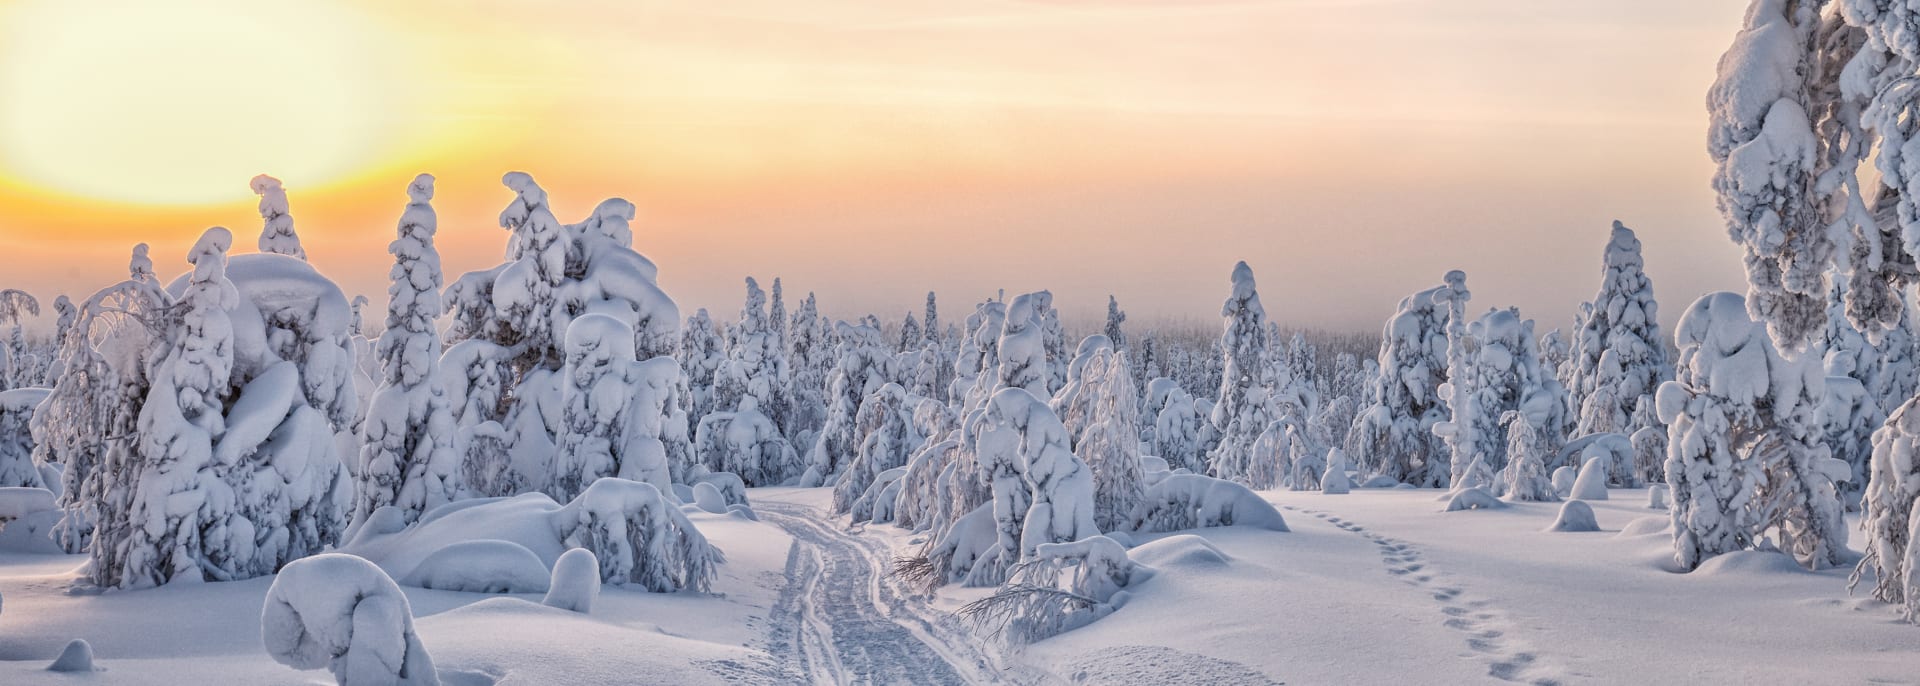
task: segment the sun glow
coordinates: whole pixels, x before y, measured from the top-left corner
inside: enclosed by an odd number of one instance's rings
[[[144,3],[137,0],[90,3],[37,0],[0,11],[6,34],[0,41],[0,176],[54,193],[125,203],[185,205],[230,201],[250,195],[246,180],[266,170],[309,188],[339,180],[371,163],[391,127],[392,106],[407,99],[386,84],[382,64],[391,43],[372,23],[346,9],[321,3],[245,3],[199,0],[183,3]]]

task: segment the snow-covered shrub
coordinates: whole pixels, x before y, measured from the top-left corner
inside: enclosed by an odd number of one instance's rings
[[[1632,230],[1615,221],[1603,255],[1601,285],[1590,310],[1573,336],[1567,392],[1581,401],[1575,435],[1609,432],[1629,434],[1645,426],[1633,424],[1635,407],[1643,397],[1650,397],[1661,383],[1673,377],[1659,329],[1658,310],[1650,280],[1644,272],[1641,244]]]
[[[1017,645],[1034,642],[1087,625],[1112,613],[1126,601],[1125,590],[1150,578],[1152,571],[1129,560],[1126,548],[1109,537],[1096,535],[1078,541],[1040,545],[1032,558],[1016,566],[1008,582],[994,594],[963,607],[959,613]]]
[[[1587,459],[1581,468],[1568,498],[1580,500],[1608,500],[1607,475],[1613,461],[1609,455],[1597,455]]]
[[[1196,474],[1174,474],[1145,490],[1141,504],[1131,514],[1126,531],[1146,533],[1158,533],[1219,526],[1246,526],[1276,531],[1289,531],[1282,516],[1274,507],[1245,486],[1229,481]]]
[[[1677,378],[1661,387],[1657,400],[1661,417],[1670,427],[1666,480],[1672,489],[1676,558],[1680,566],[1690,570],[1709,557],[1756,546],[1763,532],[1778,528],[1781,547],[1810,569],[1838,564],[1845,554],[1845,533],[1838,496],[1821,463],[1831,459],[1822,445],[1818,411],[1825,375],[1811,355],[1789,360],[1776,351],[1764,327],[1749,318],[1744,297],[1722,292],[1701,297],[1681,318],[1675,335],[1680,354]]]
[[[593,552],[584,548],[574,548],[561,555],[553,566],[548,589],[542,601],[543,605],[589,615],[601,588],[599,564]]]
[[[401,581],[407,586],[448,591],[479,593],[535,593],[548,591],[549,574],[546,564],[535,554],[522,545],[505,540],[474,540],[455,543],[438,549],[429,555]]]
[[[352,520],[359,521],[376,509],[390,505],[399,507],[409,522],[418,518],[421,512],[462,497],[458,457],[453,450],[454,425],[449,398],[441,383],[439,367],[442,349],[437,327],[442,280],[439,256],[433,243],[438,217],[430,204],[434,191],[434,177],[421,173],[408,186],[409,203],[399,223],[398,236],[388,249],[394,255],[385,332],[379,340],[380,386],[374,393],[363,425]]]
[[[1450,512],[1505,508],[1507,505],[1485,487],[1468,487],[1454,490],[1449,497],[1443,511]]]
[[[1596,532],[1600,529],[1591,506],[1582,500],[1569,500],[1562,505],[1554,521],[1546,530],[1550,532]]]
[[[1447,329],[1454,300],[1465,304],[1464,276],[1450,271],[1447,284],[1424,290],[1403,299],[1383,330],[1377,373],[1371,380],[1369,392],[1376,402],[1361,409],[1345,441],[1346,450],[1364,473],[1422,486],[1437,487],[1447,485],[1451,474],[1443,442],[1432,431],[1433,425],[1448,418],[1448,410],[1437,390],[1447,381],[1448,357]]]
[[[1633,466],[1636,477],[1643,482],[1652,483],[1665,481],[1664,463],[1667,450],[1667,427],[1658,419],[1653,395],[1642,398],[1637,404],[1632,422],[1636,426],[1641,426],[1629,438],[1634,453]]]
[[[602,579],[608,583],[637,585],[655,593],[689,589],[706,593],[716,572],[715,567],[725,559],[665,495],[651,484],[621,479],[604,478],[592,483],[583,493],[553,514],[560,540],[565,546],[587,548],[599,558]]]
[[[696,460],[710,471],[732,473],[752,487],[778,485],[798,476],[802,468],[798,455],[779,431],[773,420],[759,411],[758,399],[751,395],[743,395],[735,411],[711,413],[701,420],[695,435]]]
[[[301,670],[327,668],[341,685],[405,684],[431,686],[440,683],[430,657],[416,634],[408,600],[391,578],[371,562],[353,555],[323,554],[295,561],[281,570],[268,591],[261,619],[261,634],[268,652],[277,662]]]

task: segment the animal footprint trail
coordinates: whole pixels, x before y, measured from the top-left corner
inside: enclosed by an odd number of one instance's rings
[[[1441,582],[1445,575],[1432,568],[1417,546],[1409,542],[1380,534],[1350,520],[1321,511],[1282,505],[1287,510],[1309,515],[1350,533],[1363,537],[1377,546],[1385,571],[1388,575],[1424,592],[1437,604],[1444,619],[1440,625],[1462,634],[1468,655],[1486,662],[1489,675],[1502,681],[1531,684],[1535,686],[1558,686],[1559,680],[1544,675],[1539,656],[1522,648],[1508,638],[1500,613],[1490,608],[1491,601],[1465,598],[1466,588]]]

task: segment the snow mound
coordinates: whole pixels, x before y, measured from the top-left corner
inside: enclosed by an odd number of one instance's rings
[[[403,585],[439,590],[478,593],[539,593],[548,591],[549,576],[547,567],[539,557],[522,545],[505,540],[475,540],[455,543],[433,552],[402,581]]]
[[[55,498],[53,492],[45,488],[29,487],[0,487],[0,521],[18,519],[36,513],[55,509]]]
[[[1603,455],[1590,458],[1580,470],[1568,497],[1583,500],[1604,500],[1608,499],[1607,482],[1611,461],[1609,457]]]
[[[321,554],[292,562],[282,569],[269,589],[261,619],[262,641],[275,661],[300,670],[327,668],[341,684],[409,684],[438,686],[434,665],[415,633],[408,600],[391,578],[370,561],[350,554]]]
[[[1488,509],[1501,509],[1508,506],[1490,492],[1483,488],[1468,488],[1453,493],[1444,509],[1445,512]]]
[[[1138,563],[1157,569],[1200,568],[1217,568],[1228,564],[1234,559],[1202,536],[1190,534],[1182,534],[1164,538],[1141,545],[1130,551],[1129,556]]]
[[[1209,686],[1276,686],[1280,684],[1249,666],[1205,655],[1161,646],[1125,645],[1105,648],[1086,654],[1071,665],[1069,680],[1074,683],[1094,684],[1141,683],[1146,684],[1203,683]]]
[[[1358,486],[1359,488],[1366,489],[1384,489],[1395,488],[1401,485],[1399,481],[1387,475],[1376,475],[1369,478]]]
[[[1784,574],[1801,574],[1807,572],[1789,555],[1775,551],[1746,550],[1726,553],[1711,558],[1701,563],[1692,574],[1708,576],[1736,575],[1753,576]]]
[[[564,553],[554,566],[549,587],[541,603],[547,606],[584,614],[589,614],[601,588],[598,560],[591,551],[583,548],[575,548]]]
[[[93,650],[90,644],[83,639],[75,639],[68,643],[55,661],[48,667],[47,671],[63,673],[90,672],[98,671],[93,663],[94,659]]]
[[[1664,484],[1655,484],[1648,487],[1648,509],[1664,510],[1668,508],[1669,487]]]
[[[1554,470],[1551,476],[1551,480],[1555,493],[1562,498],[1569,497],[1577,480],[1578,470],[1570,466],[1562,466]]]
[[[709,483],[703,482],[693,485],[693,503],[702,510],[716,514],[723,514],[727,512],[727,503],[725,497],[718,488]]]
[[[1645,536],[1668,533],[1672,521],[1666,516],[1648,516],[1634,519],[1624,526],[1617,535],[1622,537]]]
[[[1553,532],[1594,532],[1600,530],[1592,508],[1589,504],[1581,500],[1569,500],[1563,504],[1556,519],[1546,530]]]
[[[1147,489],[1130,518],[1131,530],[1141,532],[1165,532],[1208,527],[1240,525],[1282,532],[1289,530],[1282,516],[1274,507],[1245,486],[1234,482],[1193,474],[1175,474]]]

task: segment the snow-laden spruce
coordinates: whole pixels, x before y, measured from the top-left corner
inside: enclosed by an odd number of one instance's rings
[[[32,430],[32,420],[37,409],[50,393],[50,389],[29,387],[0,391],[0,487],[60,488],[58,481],[49,483],[40,466],[34,460],[36,445]]]
[[[1104,334],[1094,334],[1082,339],[1068,368],[1067,381],[1052,398],[1050,406],[1068,429],[1071,441],[1076,445],[1085,426],[1089,423],[1092,406],[1096,399],[1088,390],[1085,374],[1087,366],[1098,353],[1112,353],[1115,347]]]
[[[1644,272],[1641,244],[1632,230],[1616,221],[1603,255],[1601,286],[1573,337],[1567,391],[1581,403],[1577,409],[1575,435],[1610,432],[1630,434],[1642,427],[1632,424],[1634,408],[1642,397],[1650,397],[1672,374],[1660,333],[1657,307],[1651,281]]]
[[[1207,457],[1212,474],[1224,479],[1246,482],[1252,469],[1254,445],[1273,419],[1267,388],[1263,385],[1264,363],[1267,357],[1268,334],[1265,310],[1261,303],[1252,271],[1245,262],[1238,262],[1231,273],[1231,291],[1222,308],[1223,330],[1219,343],[1223,358],[1224,374],[1210,419],[1221,439]]]
[[[1087,410],[1075,453],[1093,471],[1095,522],[1101,531],[1119,530],[1140,501],[1144,486],[1139,451],[1141,444],[1135,432],[1138,421],[1137,395],[1125,353],[1099,348],[1081,368],[1079,378]]]
[[[1750,319],[1743,297],[1723,292],[1701,297],[1681,317],[1674,336],[1680,353],[1676,379],[1660,387],[1658,401],[1661,418],[1670,425],[1669,452],[1665,470],[1673,501],[1671,509],[1677,563],[1689,571],[1711,556],[1757,547],[1764,532],[1778,528],[1779,546],[1812,570],[1844,562],[1846,537],[1840,502],[1831,477],[1819,412],[1825,374],[1811,354],[1789,359],[1777,351],[1763,326]]]
[[[430,203],[434,193],[434,177],[421,173],[406,189],[410,200],[399,223],[398,236],[388,247],[395,260],[390,276],[388,313],[378,347],[381,386],[374,393],[363,425],[352,520],[358,522],[380,507],[397,506],[410,523],[425,511],[463,496],[458,457],[453,450],[454,425],[449,398],[441,381],[439,368],[442,346],[437,327],[442,279],[439,256],[434,244],[438,218]]]
[[[1507,413],[1517,411],[1526,413],[1540,455],[1556,455],[1559,439],[1565,435],[1565,393],[1554,376],[1539,360],[1532,320],[1521,319],[1516,310],[1492,310],[1473,322],[1456,343],[1461,349],[1441,394],[1452,412],[1451,419],[1433,427],[1450,447],[1451,483],[1459,482],[1467,466],[1478,458],[1492,471],[1504,470],[1508,463]]]
[[[1450,271],[1446,284],[1415,293],[1401,301],[1395,314],[1385,323],[1376,373],[1370,380],[1368,392],[1375,402],[1361,409],[1345,441],[1346,451],[1365,475],[1386,477],[1398,482],[1431,487],[1446,486],[1451,476],[1444,444],[1431,428],[1448,417],[1448,409],[1439,394],[1449,366],[1447,332],[1451,309],[1457,299],[1464,308],[1464,274]]]
[[[915,426],[913,418],[914,405],[905,390],[897,384],[886,383],[861,402],[854,424],[864,430],[853,458],[840,473],[834,485],[833,512],[846,513],[882,473],[905,466],[914,450],[925,440]]]
[[[671,492],[672,474],[665,440],[672,438],[666,424],[680,372],[670,356],[637,361],[632,327],[609,315],[589,314],[574,320],[566,332],[566,360],[560,405],[564,411],[559,439],[546,490],[556,501],[571,499],[600,478],[612,476],[651,484],[663,492]]]
[[[1201,424],[1210,420],[1198,413],[1193,400],[1174,379],[1159,376],[1147,385],[1147,413],[1152,413],[1151,453],[1166,460],[1174,469],[1183,468],[1196,473],[1205,471],[1200,435]]]
[[[261,617],[261,638],[273,660],[299,670],[327,668],[339,684],[351,686],[384,684],[434,686],[440,683],[432,661],[415,632],[409,600],[394,581],[377,566],[358,556],[326,553],[297,561],[283,569],[268,591]]]
[[[672,354],[680,345],[678,306],[657,286],[658,267],[632,249],[633,204],[617,198],[601,202],[584,222],[563,226],[552,214],[545,191],[526,173],[510,172],[502,181],[516,195],[500,216],[500,224],[510,232],[505,263],[461,276],[445,291],[445,305],[454,316],[444,362],[449,391],[464,390],[457,403],[455,448],[469,473],[489,476],[475,490],[500,495],[552,489],[572,493],[592,477],[555,466],[564,433],[604,435],[615,419],[568,418],[564,387],[583,390],[598,380],[567,379],[566,333],[575,318],[592,315],[610,317],[626,327],[628,342],[604,341],[600,354],[641,361],[647,367],[619,374],[615,385],[642,385],[655,390],[643,400],[622,401],[632,410],[630,434],[657,439],[671,473],[682,474],[693,460],[684,386]],[[581,466],[594,459],[588,455],[573,455],[566,466]],[[481,380],[490,371],[504,374],[501,384]],[[592,374],[602,362],[574,368]]]
[[[961,607],[959,614],[983,626],[1013,645],[1027,644],[1084,626],[1112,613],[1127,601],[1126,589],[1150,579],[1153,571],[1130,560],[1125,546],[1105,536],[1094,536],[1074,542],[1044,544],[1038,547],[1033,558],[1019,567],[1010,580],[993,595]]]
[[[735,474],[747,484],[755,487],[778,485],[798,476],[804,467],[797,453],[770,418],[759,411],[757,399],[749,395],[742,397],[734,410],[712,413],[701,419],[695,434],[695,452],[698,463],[711,471]]]
[[[994,547],[981,556],[965,579],[969,586],[989,586],[1001,584],[1015,563],[1030,557],[1037,546],[1046,543],[1071,542],[1099,533],[1094,520],[1094,482],[1090,468],[1068,449],[1065,428],[1041,400],[1021,387],[1009,387],[993,395],[971,439],[976,454],[991,486],[993,519],[997,536]]]
[[[1831,352],[1825,359],[1825,393],[1819,410],[1823,420],[1823,440],[1833,458],[1845,463],[1848,468],[1847,477],[1838,484],[1842,501],[1851,511],[1857,509],[1870,469],[1873,433],[1885,423],[1885,414],[1863,384],[1852,376],[1854,357]]]
[[[257,207],[264,224],[258,242],[260,252],[286,255],[305,260],[306,254],[294,229],[287,195],[280,180],[271,176],[263,174],[253,178],[249,186],[260,199]]]
[[[202,236],[188,255],[194,269],[161,295],[173,316],[160,318],[163,334],[146,371],[149,382],[130,452],[91,471],[103,484],[80,486],[81,497],[102,496],[108,506],[93,505],[95,532],[88,580],[105,587],[143,587],[178,581],[242,579],[271,573],[288,561],[317,552],[338,539],[350,501],[350,485],[333,437],[357,415],[347,330],[350,306],[338,288],[298,258],[269,254],[227,256],[232,234],[216,227]]]
[[[808,454],[808,466],[800,481],[802,486],[816,486],[833,481],[855,457],[865,436],[858,421],[861,403],[890,381],[892,356],[880,331],[875,327],[837,322],[834,329],[837,339],[835,364],[827,379],[828,406],[825,421]]]
[[[746,279],[746,298],[739,320],[728,329],[725,359],[715,371],[713,393],[714,411],[739,407],[741,397],[753,396],[758,410],[773,420],[776,426],[786,426],[789,402],[787,390],[791,373],[783,334],[784,326],[777,326],[767,312],[766,295],[755,280],[750,277]]]

